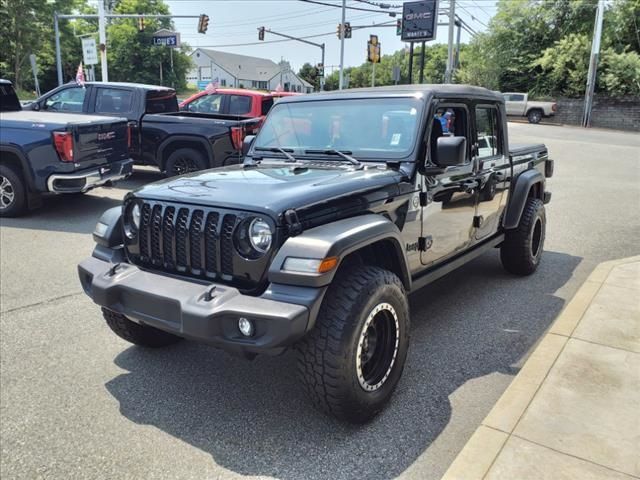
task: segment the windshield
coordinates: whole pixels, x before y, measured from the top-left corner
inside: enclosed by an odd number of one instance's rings
[[[361,99],[323,100],[276,104],[269,114],[255,141],[255,148],[273,148],[277,147],[292,150],[294,154],[300,155],[312,150],[338,150],[348,152],[357,158],[364,158],[386,160],[390,158],[402,158],[408,156],[413,150],[423,102],[415,98],[368,98]]]

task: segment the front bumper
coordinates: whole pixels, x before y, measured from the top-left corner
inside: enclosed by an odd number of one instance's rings
[[[81,283],[84,290],[98,305],[122,314],[136,323],[145,324],[182,337],[213,345],[235,353],[258,353],[277,354],[303,336],[307,329],[309,318],[309,310],[306,306],[241,294],[236,288],[218,284],[202,284],[145,271],[134,265],[122,263],[113,271],[114,264],[91,256],[79,264],[78,269]],[[242,336],[238,328],[238,321],[241,316],[253,321],[255,332],[251,337]],[[212,298],[207,300],[209,291]]]
[[[72,193],[85,192],[93,188],[103,185],[107,182],[121,180],[127,178],[132,172],[133,160],[128,159],[112,163],[98,168],[66,174],[53,174],[47,178],[47,187],[49,192],[58,193]]]

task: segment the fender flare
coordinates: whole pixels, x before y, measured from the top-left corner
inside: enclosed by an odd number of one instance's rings
[[[286,284],[313,287],[323,287],[331,283],[341,263],[347,255],[369,245],[382,240],[389,241],[392,246],[401,270],[401,280],[408,292],[411,288],[411,277],[400,231],[397,226],[384,216],[376,214],[366,214],[359,216],[348,218],[310,229],[297,236],[287,239],[273,259],[269,268],[268,277],[270,282],[276,284]],[[325,273],[284,272],[282,268],[287,257],[322,259],[329,257],[338,257],[338,266],[330,271]]]
[[[512,188],[506,212],[504,216],[503,225],[505,229],[515,229],[518,225],[530,191],[533,186],[540,183],[544,186],[545,180],[543,175],[538,170],[527,170],[521,174],[516,178],[515,183]],[[540,195],[544,196],[543,189],[541,189]]]
[[[2,145],[0,148],[0,153],[10,153],[16,156],[19,162],[22,175],[27,185],[29,191],[33,192],[37,190],[34,181],[34,173],[30,165],[26,155],[20,148],[10,145]]]
[[[211,145],[204,137],[192,135],[171,135],[160,144],[157,151],[157,163],[161,170],[164,170],[165,165],[164,152],[169,146],[175,142],[184,142],[197,143],[203,146],[208,156],[206,160],[208,164],[208,167],[213,167],[215,159],[213,154],[213,150]]]

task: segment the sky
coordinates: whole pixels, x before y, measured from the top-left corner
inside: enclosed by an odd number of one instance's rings
[[[277,43],[266,43],[280,38],[266,32],[265,41],[258,43],[258,26],[293,36],[304,36],[328,33],[327,35],[307,40],[326,44],[325,73],[329,74],[339,66],[340,44],[336,34],[336,29],[341,20],[341,8],[307,3],[297,0],[163,0],[169,5],[172,15],[192,15],[207,14],[210,18],[207,34],[197,34],[198,19],[174,19],[176,30],[180,32],[182,41],[193,47],[201,47],[266,58],[276,61],[287,60],[296,71],[306,62],[316,64],[320,62],[321,54],[320,48],[293,41]],[[393,21],[392,27],[377,27],[354,31],[351,39],[345,39],[345,66],[357,66],[366,61],[366,44],[370,34],[378,34],[384,55],[402,49],[405,45],[396,34],[395,19],[391,17],[383,9],[354,0],[347,0],[347,6],[369,9],[377,12],[347,10],[346,21],[351,23],[352,27]],[[456,0],[456,12],[473,30],[479,32],[485,30],[489,20],[496,13],[495,0]],[[447,43],[448,27],[440,26],[437,32],[436,43]],[[392,5],[401,5],[403,1],[385,0],[370,0],[374,3],[382,2]],[[461,39],[464,43],[470,40],[471,35],[463,30]],[[342,0],[318,0],[340,6]],[[448,0],[440,0],[441,7],[448,7]],[[225,46],[247,43],[257,44],[242,46]],[[447,22],[446,16],[440,16],[439,22]],[[389,10],[401,11],[401,7]]]

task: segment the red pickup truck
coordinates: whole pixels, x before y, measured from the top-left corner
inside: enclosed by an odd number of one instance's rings
[[[273,105],[274,101],[272,94],[264,92],[245,89],[217,88],[203,91],[196,93],[179,104],[180,110],[192,112],[232,115],[245,118],[261,118],[260,124],[270,109]]]

